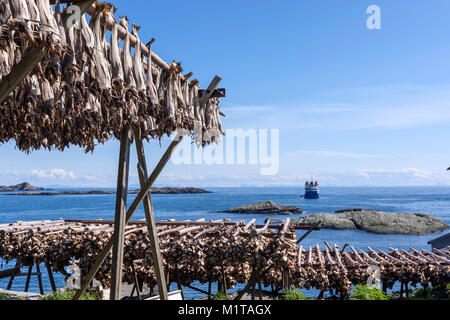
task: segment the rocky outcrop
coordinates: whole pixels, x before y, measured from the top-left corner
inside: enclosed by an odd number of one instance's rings
[[[25,182],[20,184],[8,186],[0,186],[0,192],[22,191],[33,191],[46,190],[43,188],[33,186],[27,182]]]
[[[49,192],[30,192],[10,193],[6,195],[31,195],[29,196],[36,195],[44,196],[69,195],[102,195],[115,194],[115,191],[95,190],[88,191],[71,191]],[[175,188],[167,187],[163,188],[151,187],[151,194],[197,194],[212,193],[209,191],[197,188],[190,187],[184,188]],[[139,189],[137,190],[131,190],[127,193],[132,194],[139,194]],[[45,190],[43,189],[37,189],[40,190]]]
[[[337,229],[347,229],[362,230],[373,233],[392,234],[426,234],[441,231],[450,228],[445,222],[431,215],[418,213],[389,213],[373,210],[363,210],[347,209],[334,214],[321,213],[317,214],[313,214],[297,219],[292,222],[298,225],[321,226],[322,228]]]
[[[294,206],[285,206],[277,204],[272,201],[265,201],[254,204],[250,204],[227,210],[221,211],[218,212],[225,213],[232,213],[253,214],[275,214],[284,215],[299,214],[304,212],[301,208]]]

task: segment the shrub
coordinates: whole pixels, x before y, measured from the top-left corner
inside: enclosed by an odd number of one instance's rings
[[[365,285],[364,285],[359,284],[354,287],[353,293],[350,299],[351,300],[388,300],[387,296],[383,291],[376,287]]]

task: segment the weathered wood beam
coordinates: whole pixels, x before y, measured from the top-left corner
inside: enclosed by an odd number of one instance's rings
[[[298,239],[296,243],[298,244],[306,238],[314,229],[312,228],[310,228],[303,236]],[[297,229],[296,227],[295,229]]]
[[[116,201],[115,216],[113,240],[112,265],[111,287],[110,294],[110,300],[120,300],[122,280],[122,267],[123,261],[125,232],[127,199],[128,187],[130,149],[131,131],[129,128],[125,128],[121,134],[120,149],[117,184],[116,195]]]
[[[21,273],[20,268],[21,267],[14,267],[14,268],[1,271],[0,272],[0,279],[9,277],[16,276]]]
[[[9,74],[2,78],[0,85],[0,104],[4,102],[6,99],[14,90],[34,69],[42,60],[46,53],[45,49],[41,48],[34,44],[29,47],[26,51],[23,57],[20,62],[13,66]]]
[[[159,239],[158,239],[151,196],[150,191],[143,201],[145,215],[149,237],[151,241],[151,245],[153,264],[155,267],[156,276],[160,298],[162,300],[168,300],[168,293],[164,275],[164,269],[160,249]],[[141,189],[143,188],[145,183],[148,179],[148,173],[145,156],[145,153],[139,128],[133,128],[137,155],[138,157],[138,171]]]
[[[201,106],[205,105],[210,98],[221,81],[222,79],[218,76],[216,75],[206,90],[204,90],[199,102],[200,102],[200,106]]]
[[[52,290],[54,293],[57,290],[53,275],[53,272],[52,272],[50,264],[47,262],[46,261],[46,266]]]
[[[40,271],[40,267],[38,262],[36,262],[36,267],[38,282],[40,293],[42,296],[44,293],[44,292],[42,280],[42,275]]]

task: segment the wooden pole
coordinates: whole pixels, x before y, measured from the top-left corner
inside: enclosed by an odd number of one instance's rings
[[[13,66],[9,74],[2,79],[0,83],[0,104],[2,104],[6,99],[13,91],[30,73],[41,62],[45,55],[46,50],[40,48],[34,44],[28,48],[20,62]]]
[[[46,261],[46,266],[52,290],[54,292],[56,291],[56,287],[53,275],[50,264]]]
[[[12,286],[15,276],[13,275],[12,275],[9,281],[7,288],[7,290],[10,290]],[[20,266],[19,261],[19,259],[17,259],[16,262],[15,267],[19,267]]]
[[[298,244],[308,236],[313,230],[314,229],[311,229],[307,231],[302,237],[298,239],[296,243]]]
[[[145,215],[151,247],[153,263],[155,268],[156,276],[160,298],[162,300],[168,300],[168,293],[166,283],[164,277],[164,268],[160,250],[160,246],[156,228],[156,225],[150,190],[147,196],[143,200]],[[138,157],[138,171],[141,189],[143,188],[145,183],[148,179],[148,172],[146,163],[145,154],[140,131],[138,128],[133,128],[137,155]]]
[[[153,171],[146,183],[145,188],[141,188],[140,192],[135,199],[132,205],[127,212],[126,221],[127,223],[129,221],[139,205],[167,163],[177,145],[182,141],[183,137],[181,136],[175,139],[168,148],[163,156]],[[73,300],[78,300],[84,292],[89,284],[92,280],[100,267],[103,263],[112,247],[114,235],[108,242],[97,258],[86,277],[83,281],[80,288],[74,296]]]
[[[27,275],[26,282],[24,290],[24,292],[28,292],[30,280],[31,279],[31,275],[33,266],[32,264],[31,266],[29,266]]]
[[[208,290],[208,300],[211,300],[212,293],[211,295],[212,288],[212,284],[211,279],[209,279]]]
[[[124,249],[124,232],[126,221],[126,214],[127,198],[128,184],[129,168],[130,148],[131,132],[129,128],[125,128],[121,134],[120,149],[118,172],[116,196],[115,218],[113,240],[112,265],[110,300],[120,300],[122,280],[122,269]]]
[[[221,265],[222,282],[223,284],[223,293],[227,296],[228,296],[226,280],[224,269],[223,265]]]
[[[19,274],[20,274],[20,267],[14,267],[14,268],[6,270],[0,271],[0,279],[9,277],[13,277]]]
[[[207,102],[221,81],[222,79],[218,76],[216,75],[208,87],[203,93],[203,94],[200,98],[199,103],[200,101],[200,106],[202,106],[207,103]]]
[[[44,293],[43,285],[42,280],[42,275],[40,271],[40,267],[38,262],[36,262],[36,269],[37,273],[38,281],[40,292],[41,295],[45,294]]]
[[[132,261],[132,270],[134,278],[135,286],[137,293],[138,298],[139,300],[143,300],[141,294],[141,289],[139,285],[139,283],[135,269],[134,261]]]

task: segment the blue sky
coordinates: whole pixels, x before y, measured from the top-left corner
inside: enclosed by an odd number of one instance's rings
[[[144,0],[114,0],[119,15],[125,15],[141,27],[140,38],[145,42],[153,37],[157,39],[152,48],[165,61],[181,61],[185,72],[192,71],[204,87],[217,74],[224,78],[220,86],[227,88],[228,97],[222,101],[222,110],[228,115],[223,120],[224,129],[280,129],[280,171],[274,176],[260,176],[260,165],[181,165],[169,164],[158,181],[159,185],[226,186],[253,185],[302,185],[306,177],[315,176],[325,185],[450,185],[450,175],[445,170],[450,164],[450,149],[446,137],[450,135],[450,18],[450,2],[443,0],[428,1],[334,0],[307,1],[291,0],[277,1],[253,0],[220,2],[199,0],[194,3],[183,1],[160,2]],[[26,180],[39,185],[64,185],[98,187],[115,187],[119,146],[117,141],[111,141],[88,154],[75,146],[64,152],[37,151],[27,155],[16,150],[12,142],[0,146],[0,184],[16,183]],[[158,140],[145,145],[150,168],[156,163],[170,140],[164,139],[160,146]],[[381,10],[381,30],[369,30],[366,26],[367,6],[377,4]],[[132,155],[130,183],[137,184],[136,157]]]

